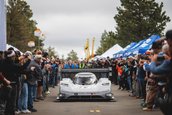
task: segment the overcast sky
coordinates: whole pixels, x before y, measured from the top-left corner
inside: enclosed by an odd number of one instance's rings
[[[60,57],[64,54],[66,58],[67,55],[72,49],[77,52],[77,53],[80,58],[84,58],[84,46],[87,38],[91,39],[90,40],[90,49],[91,47],[91,42],[93,37],[95,37],[95,50],[97,49],[100,44],[100,42],[101,34],[105,31],[103,30],[111,31],[115,31],[115,26],[116,24],[114,19],[113,18],[117,12],[116,7],[120,5],[120,0],[26,0],[31,7],[32,10],[34,14],[33,19],[37,21],[38,25],[37,25],[45,35],[46,36],[45,45],[48,46],[54,47],[58,53]],[[167,12],[167,14],[172,20],[172,12],[170,8],[172,4],[172,0],[157,0],[155,1],[161,2],[159,1],[164,1],[164,10],[168,11]],[[172,30],[172,22],[171,22],[167,24],[166,30],[171,28]]]

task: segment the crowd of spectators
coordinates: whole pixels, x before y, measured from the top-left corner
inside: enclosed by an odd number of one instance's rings
[[[53,87],[58,84],[60,73],[56,70],[60,70],[61,66],[60,60],[56,59],[51,59],[51,61],[48,57],[48,53],[43,53],[39,50],[35,50],[35,52],[26,51],[23,55],[18,51],[14,51],[13,47],[8,49],[8,50],[4,52],[0,52],[0,115],[13,115],[21,113],[29,113],[38,111],[34,108],[33,102],[37,102],[40,100],[44,100],[46,94],[49,94],[49,87],[51,86]]]
[[[171,80],[172,72],[172,63],[171,59],[172,53],[172,29],[166,33],[166,39],[161,39],[157,41],[152,45],[152,49],[145,54],[144,55],[130,56],[126,58],[112,59],[108,58],[104,59],[105,58],[94,60],[88,61],[84,60],[80,61],[62,60],[58,58],[49,57],[48,53],[37,50],[33,52],[27,51],[22,54],[18,51],[14,51],[14,49],[10,48],[4,52],[0,52],[0,115],[13,115],[21,113],[29,113],[38,111],[34,107],[33,102],[37,102],[43,100],[50,92],[49,87],[53,87],[57,86],[62,77],[61,72],[62,69],[74,69],[97,68],[111,68],[112,72],[112,76],[109,77],[112,83],[119,86],[118,90],[126,90],[129,92],[129,96],[144,100],[141,105],[144,111],[148,111],[152,110],[156,107],[160,107],[161,111],[166,115],[171,115],[168,113],[172,113],[172,93],[172,78]]]
[[[43,52],[40,50],[35,50],[34,52],[26,51],[26,52],[22,54],[18,51],[16,51],[12,48],[9,48],[8,50],[4,52],[0,52],[0,115],[13,115],[22,113],[26,113],[26,114],[37,111],[34,107],[34,102],[39,102],[40,100],[44,100],[44,99],[50,92],[49,87],[53,88],[58,85],[61,78],[62,77],[61,72],[62,69],[75,69],[96,68],[106,68],[110,66],[110,62],[107,61],[109,60],[102,59],[95,61],[94,60],[87,62],[89,61],[84,60],[80,61],[76,60],[77,61],[67,60],[62,60],[58,58],[50,57],[49,56],[47,52]]]
[[[170,31],[167,31],[166,36],[158,40],[152,44],[152,48],[143,55],[138,55],[134,57],[130,56],[126,58],[117,59],[116,66],[117,76],[116,74],[119,87],[119,89],[123,90],[127,90],[131,93],[128,95],[138,99],[142,99],[143,101],[141,105],[143,107],[143,111],[150,111],[158,107],[162,111],[164,115],[171,115],[172,113],[172,58],[171,60],[172,52],[172,30],[168,30]]]

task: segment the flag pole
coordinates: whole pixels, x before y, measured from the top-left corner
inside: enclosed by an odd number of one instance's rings
[[[94,46],[95,38],[93,36],[92,43],[92,51],[91,58],[94,58]]]

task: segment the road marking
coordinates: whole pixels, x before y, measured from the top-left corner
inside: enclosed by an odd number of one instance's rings
[[[94,110],[98,113],[101,111],[99,110]]]
[[[94,113],[94,112],[98,113],[102,112],[98,109],[94,109],[96,110],[90,110],[90,113]]]
[[[95,110],[90,110],[91,113],[95,112],[93,111]]]

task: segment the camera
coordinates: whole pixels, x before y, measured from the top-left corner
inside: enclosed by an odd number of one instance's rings
[[[162,52],[160,52],[157,57],[157,61],[160,62],[164,61],[165,60],[164,53]]]
[[[140,58],[142,60],[150,60],[149,56],[147,55],[141,55]]]

